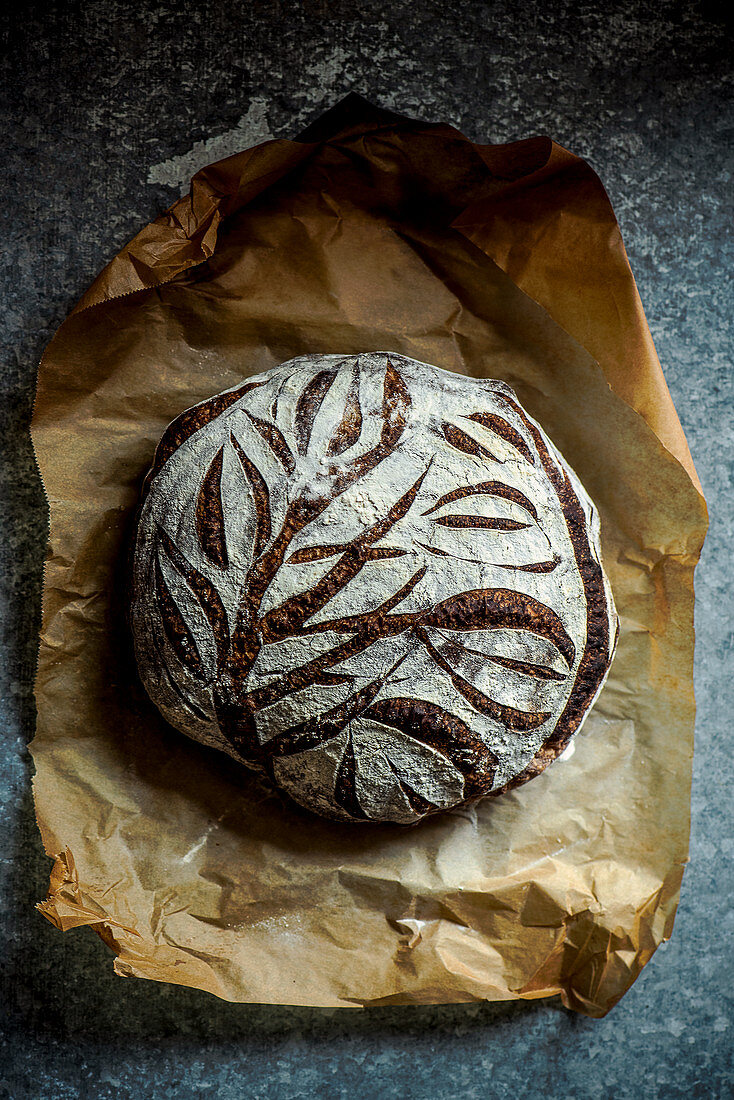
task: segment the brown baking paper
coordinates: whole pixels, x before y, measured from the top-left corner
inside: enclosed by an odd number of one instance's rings
[[[504,146],[475,146],[455,130],[394,116],[351,96],[295,141],[272,141],[207,167],[193,178],[191,192],[141,233],[108,265],[58,332],[42,360],[32,432],[51,512],[33,744],[36,809],[46,851],[56,860],[42,913],[60,929],[89,924],[116,953],[115,972],[197,987],[234,1001],[342,1007],[562,996],[563,1004],[595,1017],[605,1014],[671,932],[687,852],[693,727],[693,573],[706,528],[705,509],[683,434],[657,361],[610,203],[591,168],[544,137]],[[466,375],[506,380],[578,473],[601,512],[604,555],[621,621],[621,637],[609,680],[569,754],[515,792],[405,828],[335,826],[287,803],[256,776],[168,728],[136,681],[124,619],[125,552],[142,479],[167,422],[192,404],[299,354],[392,350]]]

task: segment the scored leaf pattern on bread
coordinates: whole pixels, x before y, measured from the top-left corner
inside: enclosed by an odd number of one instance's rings
[[[486,720],[521,740],[555,718],[577,658],[577,647],[560,615],[536,597],[507,584],[469,588],[435,599],[454,566],[544,576],[560,565],[533,500],[500,472],[508,456],[537,475],[538,455],[518,428],[497,412],[438,418],[434,431],[445,452],[440,461],[411,450],[412,398],[398,367],[387,356],[381,374],[353,359],[296,377],[301,384],[277,395],[270,408],[228,406],[239,414],[222,416],[224,434],[198,485],[194,511],[194,537],[183,552],[161,522],[153,558],[153,582],[163,634],[188,674],[209,689],[219,727],[241,757],[272,772],[310,752],[338,750],[332,792],[334,815],[358,819],[370,817],[359,799],[370,744],[375,745],[374,768],[391,787],[392,819],[410,821],[442,808],[439,778],[467,800],[492,790],[499,759],[474,726]],[[216,652],[216,669],[208,675],[191,625],[165,577],[162,562],[185,582],[208,624]],[[418,661],[429,664],[445,688],[445,705],[412,693],[403,679]],[[356,534],[328,542],[330,518],[337,507],[357,515]],[[243,545],[231,503],[239,494],[251,515],[249,545]],[[406,478],[396,493],[375,492],[376,478],[384,469],[386,479]],[[502,680],[514,682],[527,707],[502,698]],[[474,475],[451,485],[451,453],[460,456],[459,472]],[[235,562],[248,564],[234,599],[231,578]],[[284,651],[282,667],[268,668],[263,656]],[[411,764],[411,745],[423,754],[422,772]],[[363,485],[370,508],[359,512]],[[489,636],[503,641],[499,649],[481,640]]]

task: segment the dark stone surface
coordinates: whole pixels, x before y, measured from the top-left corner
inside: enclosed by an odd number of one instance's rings
[[[396,0],[387,10],[373,0],[243,4],[60,0],[20,5],[3,25],[3,312],[0,609],[0,711],[4,732],[0,803],[3,820],[1,938],[3,1025],[0,1097],[97,1098],[376,1096],[385,1097],[728,1097],[734,1093],[732,987],[732,655],[734,647],[730,585],[732,520],[731,221],[731,75],[723,17],[710,2],[561,2],[549,6]],[[691,857],[674,934],[621,1003],[602,1022],[579,1018],[546,1002],[350,1012],[233,1006],[194,991],[113,977],[109,950],[86,928],[61,935],[32,910],[45,893],[49,868],[33,821],[26,742],[33,727],[32,689],[45,517],[26,433],[37,362],[52,333],[103,264],[142,226],[173,200],[193,169],[270,135],[292,135],[351,89],[401,112],[454,123],[476,140],[509,140],[544,132],[591,161],[615,205],[651,328],[711,506],[712,526],[698,575],[697,724]]]

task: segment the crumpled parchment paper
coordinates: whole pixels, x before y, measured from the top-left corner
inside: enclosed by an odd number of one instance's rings
[[[36,812],[46,851],[55,861],[43,914],[61,930],[89,924],[114,951],[116,972],[197,987],[232,1001],[341,1006],[561,997],[565,1005],[595,1017],[609,1011],[671,931],[687,852],[693,727],[693,573],[706,529],[706,511],[690,455],[659,365],[609,201],[590,166],[544,137],[500,146],[476,146],[452,128],[405,119],[350,96],[294,141],[271,141],[201,170],[186,195],[136,237],[103,271],[52,340],[41,364],[32,433],[51,513],[36,694],[39,721],[33,744]],[[341,828],[286,803],[254,775],[168,728],[137,682],[125,622],[125,556],[142,479],[164,428],[182,409],[298,354],[392,350],[466,375],[506,380],[570,462],[600,509],[605,560],[622,626],[611,676],[569,754],[513,793],[403,829],[398,827]]]

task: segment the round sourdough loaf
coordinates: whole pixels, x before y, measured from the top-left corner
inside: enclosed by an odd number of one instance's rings
[[[169,722],[186,734],[266,772],[295,801],[324,816],[348,821],[414,823],[424,816],[503,792],[537,775],[567,747],[603,684],[616,645],[617,623],[610,587],[601,566],[598,514],[575,475],[505,383],[468,378],[393,353],[301,356],[188,410],[167,427],[145,485],[134,546],[130,616],[139,671],[147,692]]]

